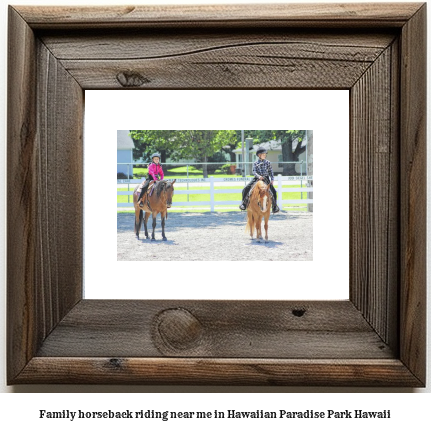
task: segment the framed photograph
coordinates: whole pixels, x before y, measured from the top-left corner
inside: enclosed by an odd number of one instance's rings
[[[8,166],[7,215],[7,379],[9,385],[29,383],[261,385],[425,387],[426,380],[426,186],[426,3],[360,3],[356,4],[316,4],[125,7],[9,7],[7,162]],[[342,90],[349,91],[349,227],[348,298],[344,300],[172,298],[121,299],[90,299],[84,297],[84,210],[84,106],[87,90],[191,91]],[[323,290],[331,281],[330,276],[318,282]],[[102,201],[97,211],[105,215]]]
[[[228,90],[224,91],[202,90],[134,90],[124,91],[97,90],[85,92],[84,180],[84,291],[86,299],[112,299],[287,300],[347,300],[349,295],[349,92],[345,90]],[[155,240],[147,238],[142,220],[138,240],[134,234],[134,223],[139,221],[134,207],[133,192],[148,175],[148,158],[155,152],[161,152],[164,180],[175,181],[171,204],[165,220],[165,242],[162,238],[161,216],[156,214]],[[247,211],[239,211],[243,190],[253,177],[253,165],[257,158],[255,152],[261,147],[269,150],[264,159],[271,163],[279,212],[268,211],[268,239],[257,240],[255,229],[252,240],[247,224]],[[201,137],[202,132],[198,128],[212,132],[213,142],[189,142],[191,135]],[[283,150],[287,160],[290,149],[295,149],[299,162],[279,162]],[[151,288],[154,275],[163,274],[168,267],[171,277],[161,279],[156,289]],[[253,146],[246,163],[241,162],[246,145]],[[148,212],[147,236],[152,238],[152,215]],[[202,144],[206,146],[209,162],[203,163],[201,153]],[[232,163],[213,161],[234,158],[235,172],[231,171]],[[329,276],[331,283],[322,290],[320,282]],[[264,275],[263,287],[254,281]],[[253,130],[231,130],[239,125]],[[283,144],[272,136],[286,138]],[[143,279],[137,282],[137,270]],[[262,235],[267,237],[261,221]],[[151,130],[138,130],[144,125]],[[310,183],[315,176],[319,181]]]

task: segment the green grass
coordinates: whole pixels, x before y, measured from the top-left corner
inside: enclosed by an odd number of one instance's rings
[[[210,199],[210,194],[204,194],[174,195],[173,200],[174,203],[190,202],[209,201]],[[241,198],[241,193],[237,192],[238,193],[228,193],[216,194],[216,210],[217,208],[217,201],[239,201]],[[294,199],[301,199],[301,192],[283,192],[283,200]],[[282,205],[284,210],[307,211],[306,204],[302,205]],[[133,202],[132,196],[117,195],[117,203],[122,203]],[[239,211],[238,206],[236,205],[222,205],[223,211]],[[221,189],[242,189],[242,183],[237,186],[216,186],[214,190]],[[198,212],[210,210],[196,210],[202,207],[200,204],[198,207],[188,206],[186,207],[187,211],[193,211]],[[204,190],[210,187],[190,186],[188,190]],[[283,188],[297,188],[301,185],[287,185]],[[176,190],[187,190],[186,186],[176,186]],[[174,207],[169,210],[171,211],[185,211]],[[308,194],[305,192],[302,193],[302,199],[306,199]],[[118,213],[127,213],[133,210],[122,210]],[[118,191],[127,191],[127,188],[119,188]],[[129,190],[133,191],[133,187]],[[307,186],[303,185],[304,189]]]
[[[138,178],[147,177],[148,173],[148,169],[134,167],[133,170],[133,176],[134,178]]]
[[[167,171],[167,172],[177,174],[187,175],[187,167],[185,166],[180,166],[182,167],[172,168]],[[197,174],[203,174],[203,170],[200,170],[196,168],[193,166],[189,166],[188,169],[189,175],[190,173]]]
[[[193,166],[188,166],[188,176],[187,173],[187,166],[182,166],[166,170],[164,170],[165,178],[169,179],[172,178],[203,178],[203,170],[198,169]],[[148,169],[135,167],[133,170],[133,174],[134,178],[142,178],[148,176]],[[238,177],[242,175],[238,174],[228,174],[224,173],[220,170],[216,170],[215,173],[208,174],[211,176],[218,177]]]

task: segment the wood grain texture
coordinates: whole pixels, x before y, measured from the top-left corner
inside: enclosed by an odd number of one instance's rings
[[[393,350],[397,351],[396,339],[389,329],[397,327],[397,312],[396,301],[390,301],[391,297],[395,295],[392,288],[398,284],[397,245],[398,222],[397,211],[398,194],[396,166],[399,155],[396,122],[399,106],[396,102],[396,91],[397,81],[393,83],[393,65],[398,63],[397,49],[390,45],[378,58],[351,90],[351,143],[350,180],[351,185],[350,206],[350,298],[384,341],[389,342],[389,336]]]
[[[426,179],[426,30],[426,4],[419,10],[403,29],[401,40],[401,60],[402,64],[401,89],[401,153],[400,158],[401,186],[400,213],[401,223],[400,256],[401,300],[401,323],[400,332],[401,358],[417,377],[424,382],[426,371],[426,362],[422,351],[426,340]]]
[[[71,311],[48,337],[38,353],[39,356],[58,357],[116,356],[139,357],[164,355],[186,357],[273,358],[392,358],[394,354],[367,323],[360,312],[348,301],[340,302],[321,302],[224,301],[107,301],[83,300]],[[176,345],[159,336],[160,328],[154,329],[155,324],[159,325],[159,315],[174,310],[189,314],[199,327],[199,338],[191,340],[185,337],[183,344],[179,336],[184,335],[184,320],[181,315],[177,326],[170,329],[170,340],[178,340]],[[177,339],[173,332],[178,332]]]
[[[364,61],[373,62],[378,56],[394,39],[396,35],[395,30],[360,33],[350,30],[335,33],[329,30],[314,31],[283,29],[256,29],[240,30],[232,29],[221,32],[196,28],[183,30],[144,30],[112,31],[107,34],[103,31],[68,31],[58,36],[49,31],[38,33],[41,40],[58,60],[140,60],[159,59],[177,56],[183,56],[228,48],[239,48],[243,46],[260,46],[262,51],[261,55],[264,59],[266,46],[274,44],[290,45],[287,50],[286,46],[279,48],[283,58],[309,58],[312,54],[316,59],[340,61]]]
[[[37,95],[39,112],[38,117],[38,134],[36,168],[37,205],[33,210],[37,219],[37,236],[35,257],[38,262],[35,273],[35,290],[40,293],[37,299],[39,303],[38,310],[42,313],[44,322],[43,337],[45,338],[61,319],[82,296],[83,264],[83,113],[84,97],[83,90],[42,43],[38,42],[37,62],[38,80]],[[67,286],[67,290],[61,291],[62,286]]]
[[[298,33],[276,30],[219,33],[192,31],[160,32],[137,32],[130,34],[119,33],[110,35],[107,41],[97,32],[75,35],[68,35],[61,39],[46,35],[41,36],[43,41],[84,89],[121,88],[140,88],[144,89],[165,88],[307,88],[312,81],[314,88],[350,88],[374,62],[395,37],[394,31],[368,34],[357,34],[350,32],[335,35],[330,32],[313,33],[309,32]]]
[[[16,376],[36,353],[35,318],[35,293],[33,288],[35,267],[34,256],[36,233],[33,209],[37,206],[37,197],[35,192],[36,124],[36,85],[35,60],[36,56],[35,39],[28,26],[14,10],[9,9],[8,48],[8,99],[7,158],[8,162],[7,207],[7,297],[8,336],[7,340],[8,376]]]
[[[82,204],[83,184],[82,173],[83,91],[76,82],[38,40],[34,38],[31,31],[14,10],[10,9],[10,30],[8,115],[11,120],[8,130],[8,321],[8,376],[15,376],[34,355],[48,334],[82,296]]]
[[[228,5],[141,6],[95,7],[51,7],[43,8],[28,6],[19,6],[19,12],[32,27],[37,29],[74,27],[79,28],[159,27],[195,27],[198,21],[200,27],[212,25],[219,27],[230,26],[255,27],[261,25],[266,26],[275,25],[303,27],[338,27],[367,26],[376,27],[377,21],[379,27],[401,27],[416,11],[421,3],[370,3],[351,4],[315,4],[311,3]]]
[[[425,171],[425,7],[420,4],[375,4],[186,7],[42,8],[24,7],[10,8],[9,27],[8,121],[8,383],[118,383],[423,386],[425,382],[425,185],[423,178]],[[90,88],[116,89],[123,88],[308,88],[347,88],[351,90],[350,193],[350,301],[342,302],[122,301],[82,301],[82,152],[83,90]],[[100,28],[111,29],[106,37]]]
[[[327,359],[323,360],[245,359],[157,358],[44,358],[34,357],[26,369],[18,378],[17,383],[68,383],[73,384],[80,383],[95,384],[104,383],[109,384],[173,384],[208,385],[274,385],[297,386],[350,386],[354,385],[368,387],[416,387],[422,385],[399,360],[347,360]]]

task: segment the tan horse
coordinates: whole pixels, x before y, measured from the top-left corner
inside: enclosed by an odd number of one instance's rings
[[[174,192],[174,184],[176,180],[170,181],[162,180],[152,184],[153,191],[150,195],[150,187],[141,200],[141,206],[137,203],[138,197],[137,191],[139,185],[134,189],[133,200],[135,211],[135,233],[138,240],[143,219],[146,239],[149,239],[147,224],[149,217],[152,213],[152,236],[151,240],[154,241],[155,239],[156,217],[159,212],[161,214],[162,238],[165,242],[167,239],[165,235],[165,221],[167,218],[167,209],[171,207],[172,203],[172,199]],[[143,212],[145,212],[145,217],[143,217]]]
[[[262,233],[261,226],[262,218],[264,219],[265,237],[265,242],[268,242],[268,221],[270,216],[272,201],[270,190],[270,186],[261,180],[256,183],[256,184],[252,191],[247,209],[247,222],[245,230],[247,233],[249,230],[252,241],[255,228],[256,230],[256,237],[259,242],[262,238]]]

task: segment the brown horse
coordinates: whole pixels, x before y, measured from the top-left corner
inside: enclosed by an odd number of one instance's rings
[[[153,192],[150,195],[150,187],[141,200],[141,205],[137,203],[138,197],[137,191],[139,185],[134,189],[133,200],[135,211],[135,233],[138,240],[143,219],[146,239],[149,239],[147,224],[150,214],[152,214],[152,228],[153,228],[151,241],[155,240],[156,217],[159,212],[161,214],[162,238],[165,242],[167,239],[165,235],[165,221],[167,218],[167,209],[171,207],[172,203],[172,199],[174,192],[174,184],[176,180],[171,181],[161,180],[152,185]],[[143,217],[143,212],[145,212],[145,217]]]
[[[259,242],[262,238],[261,223],[264,217],[265,238],[265,242],[268,242],[268,221],[270,216],[272,201],[270,190],[270,186],[261,180],[257,182],[252,191],[247,209],[247,222],[245,230],[246,232],[250,232],[251,239],[253,240],[254,229],[256,229],[256,237]]]

